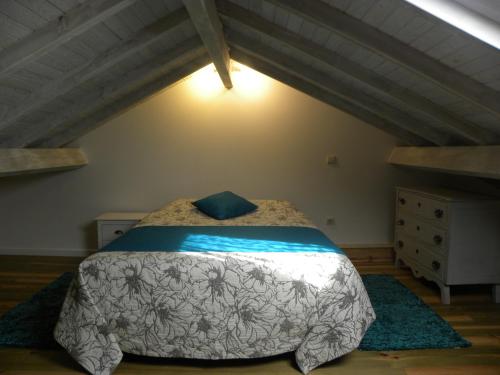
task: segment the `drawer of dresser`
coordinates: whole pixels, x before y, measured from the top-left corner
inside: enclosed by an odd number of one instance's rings
[[[406,191],[399,191],[398,194],[397,201],[398,211],[403,210],[415,215],[417,215],[431,222],[435,225],[442,226],[446,226],[447,224],[449,212],[447,203],[439,200],[429,198],[413,193]]]
[[[436,252],[443,253],[447,253],[447,231],[443,229],[430,224],[428,222],[421,220],[414,216],[409,215],[402,211],[399,211],[396,220],[396,231],[401,232],[414,238],[418,241],[425,243],[427,246],[431,246]]]
[[[415,241],[409,237],[402,235],[398,235],[396,239],[396,250],[402,259],[406,261],[410,267],[420,266],[420,268],[428,274],[444,282],[446,280],[447,272],[447,258],[426,248],[422,243]]]
[[[438,273],[432,270],[420,263],[412,260],[410,260],[408,264],[403,257],[403,261],[412,269],[413,274],[417,277],[422,277],[428,280],[438,282],[445,284],[446,284],[446,280]]]
[[[132,228],[136,223],[135,221],[131,222],[127,221],[125,222],[111,223],[102,223],[99,225],[100,229],[100,234],[103,241],[111,241],[119,237]]]

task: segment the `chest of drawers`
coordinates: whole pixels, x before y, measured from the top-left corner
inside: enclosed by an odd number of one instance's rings
[[[450,303],[450,286],[466,284],[493,284],[493,298],[500,303],[500,201],[489,197],[475,195],[463,192],[433,188],[413,188],[397,187],[396,192],[395,240],[396,266],[402,261],[411,268],[414,276],[425,278],[438,284],[441,290],[441,301],[445,304]]]

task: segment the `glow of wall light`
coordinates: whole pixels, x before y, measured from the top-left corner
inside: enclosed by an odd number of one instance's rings
[[[244,65],[234,62],[232,64],[232,78],[235,91],[240,96],[247,98],[255,98],[261,96],[265,92],[270,80],[268,77]]]
[[[189,84],[193,92],[198,96],[206,99],[217,96],[222,93],[225,89],[221,80],[213,64],[211,64],[206,66],[192,74],[189,80]]]
[[[500,50],[500,25],[488,18],[452,0],[405,0],[408,2],[437,17],[448,23],[493,46]]]
[[[240,97],[247,98],[256,98],[262,95],[265,91],[269,83],[270,79],[250,68],[238,63],[231,61],[231,78],[233,82],[233,87],[230,91],[225,89],[219,76],[213,64],[207,66],[192,74],[189,80],[189,84],[192,91],[198,96],[205,99],[213,98],[217,97],[226,92],[232,93]]]

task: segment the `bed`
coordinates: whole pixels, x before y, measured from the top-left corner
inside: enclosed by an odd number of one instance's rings
[[[120,362],[124,352],[147,356],[175,358],[222,359],[263,357],[294,351],[298,367],[305,374],[320,365],[354,350],[376,317],[360,276],[347,257],[298,210],[286,200],[253,200],[259,208],[250,214],[222,221],[210,218],[193,207],[190,199],[178,199],[145,217],[135,228],[82,262],[66,296],[54,334],[56,340],[89,372],[96,375],[110,374]]]

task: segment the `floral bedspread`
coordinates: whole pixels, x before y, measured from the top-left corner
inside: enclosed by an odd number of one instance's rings
[[[120,362],[124,352],[147,356],[216,359],[264,357],[295,350],[296,362],[304,374],[321,364],[354,350],[375,318],[374,312],[361,279],[351,262],[341,253],[270,253],[166,252],[127,252],[125,248],[123,252],[100,252],[89,257],[80,264],[77,276],[70,287],[54,332],[55,339],[85,368],[92,374],[110,374]],[[308,220],[288,203],[283,201],[265,201],[254,214],[260,218],[234,224],[235,218],[228,225],[284,225],[312,226]],[[181,209],[189,201],[183,200],[151,214],[143,221],[149,225],[191,225],[210,225],[205,221],[201,223]],[[282,220],[284,209],[287,213]]]
[[[164,207],[147,215],[137,226],[148,226],[152,225],[169,226],[180,226],[184,225],[205,226],[261,226],[265,225],[274,226],[292,226],[315,227],[315,225],[299,210],[292,205],[289,201],[281,200],[253,200],[251,201],[259,207],[256,210],[246,215],[224,220],[216,220],[206,215],[191,204],[195,199],[186,199],[182,198],[175,200]]]

